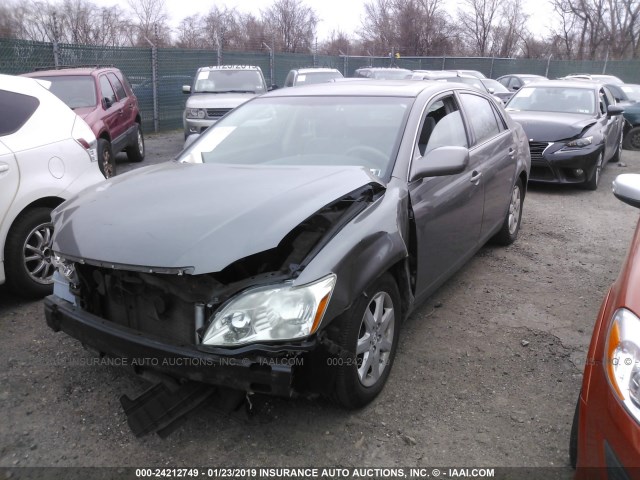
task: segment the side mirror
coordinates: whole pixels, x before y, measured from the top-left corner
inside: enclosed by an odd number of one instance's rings
[[[191,86],[189,85],[183,85],[182,88],[182,92],[185,94],[190,94],[191,92]]]
[[[640,174],[619,174],[613,182],[613,195],[620,200],[636,208],[640,208]]]
[[[489,87],[487,90],[490,94],[494,94],[495,93],[495,89],[493,87]]]
[[[271,91],[279,89],[279,86],[275,84],[272,85],[268,87],[268,91]]]
[[[413,163],[410,181],[428,177],[445,176],[457,174],[463,172],[467,166],[469,161],[469,153],[468,148],[452,146],[444,146],[433,149],[424,156],[415,160]]]
[[[105,110],[107,110],[112,107],[112,103],[110,99],[106,97],[103,98],[103,99]]]
[[[616,105],[610,105],[608,108],[608,116],[614,116],[623,114],[624,110],[625,109],[621,107]]]
[[[511,87],[512,89],[512,90],[516,91],[520,89],[520,86],[515,86],[515,85]]]

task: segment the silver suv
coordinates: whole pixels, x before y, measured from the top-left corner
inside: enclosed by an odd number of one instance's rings
[[[236,107],[257,95],[267,92],[267,86],[260,67],[245,65],[204,66],[198,69],[192,86],[187,85],[183,86],[183,93],[191,94],[186,103],[183,119],[185,140],[189,135],[201,133],[227,113]]]
[[[311,84],[328,82],[337,78],[343,78],[342,73],[336,69],[330,68],[312,67],[314,68],[304,68],[291,70],[286,77],[284,87],[288,87]]]

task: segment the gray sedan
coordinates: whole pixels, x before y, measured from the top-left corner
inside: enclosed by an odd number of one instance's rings
[[[46,322],[99,351],[171,376],[244,391],[286,395],[314,391],[331,396],[350,409],[372,401],[383,387],[391,371],[402,321],[489,240],[508,246],[518,235],[530,166],[527,136],[487,94],[465,86],[439,82],[362,81],[319,85],[276,91],[249,101],[224,117],[180,154],[175,162],[151,166],[117,177],[65,203],[54,212],[55,232],[53,247],[58,270],[54,295],[45,299]]]

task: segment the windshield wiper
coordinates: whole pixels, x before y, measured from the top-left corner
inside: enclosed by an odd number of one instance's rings
[[[253,90],[220,90],[216,92],[214,93],[257,93]]]

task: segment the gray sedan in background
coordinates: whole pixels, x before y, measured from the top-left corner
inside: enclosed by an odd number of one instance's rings
[[[63,331],[102,353],[132,359],[143,356],[149,369],[174,377],[245,391],[290,396],[297,392],[314,391],[331,396],[349,409],[371,402],[384,386],[392,367],[402,321],[490,239],[507,246],[518,236],[530,165],[528,142],[523,130],[486,93],[450,83],[365,80],[278,90],[249,101],[222,118],[180,154],[176,161],[144,168],[109,180],[64,204],[54,212],[55,232],[53,248],[58,269],[55,293],[44,301],[48,326]]]

